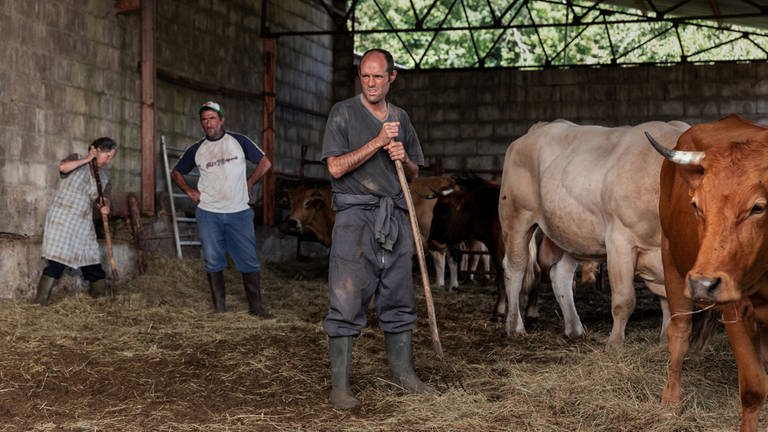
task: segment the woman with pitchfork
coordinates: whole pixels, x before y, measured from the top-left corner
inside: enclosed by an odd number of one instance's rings
[[[80,269],[83,276],[90,284],[89,292],[94,298],[106,294],[106,275],[101,265],[101,255],[93,221],[93,207],[95,203],[103,216],[110,213],[109,200],[105,197],[100,201],[97,178],[107,191],[108,179],[102,168],[108,165],[116,155],[117,143],[109,137],[101,137],[92,142],[89,146],[87,155],[72,154],[59,163],[60,184],[53,200],[47,211],[44,227],[42,250],[42,255],[47,261],[37,287],[35,302],[41,305],[47,305],[53,287],[67,267]]]

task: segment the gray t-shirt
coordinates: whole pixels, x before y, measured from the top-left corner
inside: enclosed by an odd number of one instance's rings
[[[328,157],[342,155],[360,147],[378,135],[384,122],[400,121],[399,135],[396,140],[402,142],[409,157],[416,165],[423,166],[424,158],[418,137],[407,113],[402,109],[390,103],[387,120],[382,121],[372,114],[362,103],[360,95],[341,101],[334,105],[329,114],[323,140],[322,158],[324,162]],[[338,179],[331,179],[333,193],[363,195],[372,195],[380,197],[396,197],[401,190],[394,163],[385,150],[381,149],[355,171],[350,172]]]

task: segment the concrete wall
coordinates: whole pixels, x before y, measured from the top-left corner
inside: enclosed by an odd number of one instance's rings
[[[0,0],[0,158],[0,239],[4,239],[0,267],[6,273],[21,273],[20,277],[6,277],[0,285],[0,297],[28,296],[43,264],[37,259],[45,209],[58,184],[57,162],[71,152],[84,152],[89,142],[101,135],[112,136],[122,145],[110,174],[117,193],[140,192],[140,50],[140,16],[136,13],[116,15],[113,0]],[[693,123],[712,120],[734,112],[759,122],[768,120],[768,63],[702,66],[603,68],[539,71],[488,70],[482,71],[402,71],[393,87],[392,100],[410,112],[423,143],[428,162],[457,170],[500,169],[506,145],[538,121],[565,118],[578,122],[608,125],[632,124],[652,119],[680,119]],[[183,149],[201,136],[196,110],[203,101],[214,98],[226,108],[228,128],[261,140],[263,76],[261,25],[262,14],[270,30],[333,28],[324,8],[314,0],[268,1],[266,14],[261,0],[158,0],[157,45],[157,137],[164,136],[170,146]],[[354,92],[354,68],[349,37],[338,36],[285,36],[277,39],[277,89],[275,170],[283,174],[298,174],[301,144],[309,146],[308,159],[319,159],[325,116],[332,103]],[[296,244],[261,232],[263,260],[292,256]],[[166,192],[162,162],[158,157],[157,192]],[[325,178],[324,168],[309,166],[305,175]]]
[[[445,168],[470,171],[486,169],[501,170],[505,151],[509,143],[526,132],[536,122],[564,118],[578,123],[611,126],[635,124],[650,120],[682,120],[692,124],[710,121],[735,113],[768,125],[768,63],[695,66],[608,68],[581,68],[566,70],[526,71],[504,70],[472,71],[401,71],[392,91],[392,100],[408,110],[417,129],[429,164],[433,166],[439,158]]]
[[[103,135],[112,136],[123,145],[122,154],[131,155],[139,143],[129,131],[138,125],[138,76],[135,72],[136,50],[127,49],[124,38],[126,25],[111,12],[111,2],[96,2],[21,0],[0,2],[0,28],[4,29],[0,42],[0,165],[3,175],[0,184],[0,230],[27,235],[39,234],[48,201],[58,182],[57,162],[72,152],[84,153],[92,140]],[[121,157],[120,169],[131,169],[130,157]]]
[[[117,198],[140,190],[140,17],[138,13],[116,14],[113,0],[0,0],[0,107],[0,237],[3,241],[0,269],[11,269],[21,277],[6,277],[0,285],[0,297],[28,296],[42,269],[43,260],[29,258],[38,256],[45,212],[58,184],[57,162],[73,152],[84,153],[92,140],[105,134],[116,139],[121,147],[109,173]],[[166,190],[159,140],[164,135],[169,146],[185,148],[202,136],[196,108],[210,98],[224,105],[227,129],[245,133],[260,143],[262,130],[263,67],[261,30],[262,0],[207,0],[203,1],[157,0],[157,148],[156,191]],[[278,39],[276,134],[274,166],[280,172],[297,173],[300,143],[319,142],[325,122],[324,115],[331,103],[332,58],[330,37],[295,37]],[[276,30],[297,22],[315,29],[325,29],[331,25],[321,5],[311,0],[293,0],[288,2],[270,1],[267,23]],[[120,201],[116,207],[127,208]]]

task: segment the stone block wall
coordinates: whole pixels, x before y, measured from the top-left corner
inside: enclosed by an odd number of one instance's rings
[[[39,0],[0,0],[0,157],[0,235],[27,237],[23,251],[18,244],[2,248],[14,253],[0,255],[0,269],[29,269],[14,286],[0,285],[0,298],[27,292],[43,261],[25,267],[19,264],[37,255],[45,211],[58,183],[57,162],[72,152],[84,152],[92,139],[106,134],[115,138],[121,146],[110,173],[115,192],[140,192],[140,14],[116,14],[113,1]],[[441,163],[447,170],[501,170],[506,146],[536,122],[564,118],[583,124],[624,125],[654,119],[705,122],[736,112],[755,121],[768,122],[768,63],[693,66],[612,68],[584,68],[538,71],[500,70],[460,70],[402,71],[393,86],[392,101],[411,113],[429,164]],[[204,100],[215,99],[226,108],[226,127],[261,141],[262,127],[263,65],[262,14],[268,27],[275,31],[292,29],[319,30],[334,26],[321,3],[311,0],[207,0],[203,1],[157,0],[157,158],[156,191],[165,192],[165,175],[159,155],[159,138],[164,135],[170,147],[184,148],[201,137],[196,109]],[[282,36],[275,41],[277,54],[275,171],[298,175],[302,144],[308,147],[307,159],[318,160],[326,115],[332,103],[354,94],[355,68],[349,36]],[[307,166],[306,176],[327,177],[323,167]],[[272,249],[262,254],[275,256]]]
[[[124,37],[128,29],[112,11],[112,2],[89,2],[33,0],[7,0],[0,2],[0,26],[3,30],[3,37],[0,41],[0,167],[3,173],[0,183],[0,231],[31,236],[40,234],[45,210],[58,182],[57,162],[72,153],[85,153],[90,142],[101,135],[113,136],[123,147],[121,153],[131,154],[138,143],[130,138],[136,135],[138,104],[138,75],[127,68],[135,69],[136,50],[128,49]],[[121,157],[123,161],[115,172],[132,170],[129,158]]]
[[[681,120],[692,124],[715,120],[734,113],[768,125],[768,63],[688,65],[665,67],[589,68],[536,71],[498,70],[471,71],[463,70],[401,71],[391,93],[394,102],[404,107],[410,113],[420,137],[428,164],[434,166],[439,159],[445,169],[466,171],[501,170],[506,147],[536,122],[564,118],[578,123],[611,126],[629,125],[651,120]]]
[[[140,192],[140,17],[138,13],[116,14],[112,1],[32,0],[1,0],[0,23],[4,33],[0,48],[0,231],[29,236],[40,235],[46,206],[58,183],[57,162],[73,152],[84,153],[92,140],[103,135],[114,137],[121,146],[110,173],[115,191]],[[259,143],[262,132],[263,67],[261,30],[262,0],[216,0],[201,2],[166,0],[157,2],[157,57],[158,75],[156,95],[158,154],[156,186],[160,192],[166,189],[159,144],[162,135],[170,147],[185,148],[202,136],[196,110],[203,101],[215,99],[226,109],[226,128],[247,134]],[[275,169],[282,172],[297,172],[300,144],[310,144],[319,149],[326,113],[331,104],[332,56],[330,36],[297,36],[277,39],[277,61]],[[318,30],[330,27],[330,21],[321,5],[309,0],[285,2],[269,1],[268,26],[277,30],[296,27],[296,23]]]
[[[108,134],[121,145],[109,173],[114,192],[120,196],[141,190],[140,99],[140,13],[116,14],[114,1],[36,0],[0,0],[0,107],[0,238],[22,238],[26,240],[9,240],[0,259],[0,268],[20,270],[21,274],[0,286],[0,297],[26,296],[39,275],[44,261],[28,259],[39,255],[45,210],[58,185],[58,162],[72,152],[84,153],[92,139]],[[158,75],[155,102],[157,113],[156,188],[159,193],[167,191],[159,141],[163,135],[170,147],[184,148],[202,137],[196,109],[208,99],[218,100],[227,111],[226,128],[247,134],[260,143],[262,131],[263,66],[261,29],[262,5],[269,4],[267,24],[275,28],[290,27],[297,22],[321,30],[331,25],[321,5],[315,1],[209,0],[203,1],[157,0],[156,44]],[[296,36],[277,40],[276,134],[274,164],[276,171],[297,172],[299,149],[301,143],[319,143],[325,121],[324,115],[331,103],[332,58],[330,37]]]

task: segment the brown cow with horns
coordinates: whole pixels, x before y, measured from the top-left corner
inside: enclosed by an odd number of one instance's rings
[[[681,399],[681,375],[683,359],[688,350],[691,330],[691,313],[696,305],[721,311],[725,328],[736,360],[742,413],[740,431],[756,431],[759,411],[768,393],[768,377],[765,371],[768,340],[768,211],[768,129],[749,122],[737,116],[730,116],[715,122],[693,126],[680,136],[674,150],[663,148],[646,132],[654,147],[665,157],[660,175],[660,217],[662,228],[662,253],[666,292],[672,319],[668,327],[669,357],[668,377],[661,402],[679,408]]]

